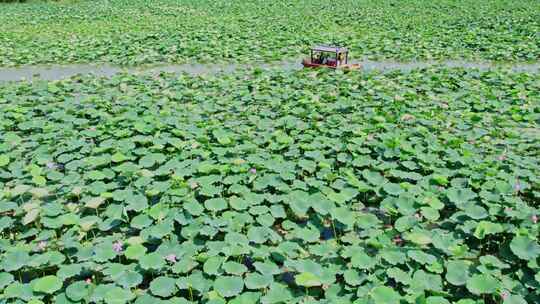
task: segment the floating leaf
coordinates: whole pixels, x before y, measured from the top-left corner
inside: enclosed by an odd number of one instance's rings
[[[71,300],[76,302],[81,300],[85,298],[89,295],[91,289],[91,285],[83,281],[78,281],[76,282],[71,284],[67,287],[66,292],[66,296]]]
[[[144,269],[149,270],[153,269],[154,270],[158,270],[165,266],[165,261],[163,257],[159,254],[154,252],[154,253],[147,254],[139,258],[139,265]]]
[[[3,273],[0,273],[0,289],[3,289],[12,282],[14,281],[14,276],[9,273],[5,272],[1,272]]]
[[[404,192],[404,191],[399,184],[389,183],[387,183],[383,185],[383,188],[386,193],[396,196],[398,196],[402,193]]]
[[[155,295],[162,297],[169,297],[173,295],[176,291],[176,280],[172,278],[166,277],[158,277],[153,280],[150,284],[150,291]]]
[[[416,244],[421,245],[426,245],[431,243],[432,241],[431,237],[428,233],[421,231],[423,232],[417,231],[419,232],[413,232],[405,234],[405,239],[406,239]]]
[[[446,276],[447,281],[452,284],[458,286],[465,285],[469,277],[469,265],[466,261],[456,260],[452,260],[447,262],[446,267],[447,271]]]
[[[228,133],[227,133],[222,130],[214,130],[213,133],[212,133],[219,143],[223,145],[229,145],[232,141]]]
[[[4,296],[9,299],[12,298],[20,299],[28,301],[29,300],[33,297],[32,289],[29,284],[24,284],[17,282],[13,282],[4,289]]]
[[[85,205],[87,208],[96,209],[100,206],[105,202],[105,198],[101,197],[93,197],[87,201]]]
[[[55,292],[61,288],[63,284],[61,280],[55,276],[51,275],[40,278],[38,279],[37,279],[33,285],[33,289],[35,292],[39,292],[49,294],[51,294]]]
[[[318,286],[322,285],[322,283],[319,277],[314,274],[310,272],[304,272],[297,275],[296,275],[295,279],[297,284],[301,286],[310,287]]]
[[[504,298],[503,304],[528,304],[526,300],[522,297],[519,295],[515,295],[511,294]]]
[[[246,288],[251,289],[261,289],[265,288],[270,285],[273,281],[273,277],[270,275],[263,275],[256,273],[250,273],[246,275],[245,280],[245,284]]]
[[[110,304],[122,304],[130,302],[131,300],[135,298],[135,295],[129,290],[123,289],[119,287],[112,287],[107,289],[109,290],[105,293],[104,298],[105,303]]]
[[[237,295],[242,291],[244,287],[244,283],[242,279],[238,277],[222,276],[217,278],[214,282],[214,290],[218,292],[220,296],[227,297],[231,297]]]
[[[39,215],[41,210],[38,208],[34,208],[27,212],[21,221],[23,225],[27,225],[31,223],[37,219]]]
[[[474,236],[479,239],[483,239],[486,235],[493,234],[501,233],[503,230],[503,228],[501,224],[484,221],[480,221],[475,229]]]
[[[137,286],[142,283],[143,279],[143,276],[138,272],[137,272],[130,270],[126,270],[121,272],[121,274],[117,277],[116,278],[116,283],[121,286],[125,288],[132,288]]]
[[[10,163],[10,159],[8,155],[3,154],[1,155],[0,156],[0,167],[4,167],[6,166]]]
[[[135,244],[128,247],[127,248],[124,253],[125,257],[130,259],[137,260],[144,256],[147,250],[143,245],[139,244]]]
[[[471,189],[467,188],[452,188],[448,190],[447,195],[448,199],[452,202],[458,205],[462,205],[468,202],[473,199],[477,196]]]
[[[525,236],[515,236],[510,243],[510,248],[515,255],[522,259],[527,260],[531,260],[537,258],[540,254],[540,245],[535,241]]]
[[[479,275],[474,275],[467,280],[466,286],[468,290],[472,293],[477,295],[484,294],[488,294],[492,293],[496,291],[499,285],[498,281],[490,275],[486,274],[477,274]]]
[[[217,198],[215,199],[210,199],[205,201],[204,205],[207,210],[214,211],[218,211],[225,210],[227,207],[227,202],[222,198]]]
[[[378,286],[371,290],[370,294],[375,304],[399,304],[399,302],[401,298],[399,294],[399,293],[388,287],[384,286]]]

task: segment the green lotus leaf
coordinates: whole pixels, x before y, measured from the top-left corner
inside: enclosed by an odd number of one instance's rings
[[[58,277],[51,275],[36,279],[32,287],[33,291],[38,292],[49,294],[51,294],[62,288],[63,283]]]
[[[377,259],[373,257],[369,256],[369,255],[362,251],[356,251],[351,258],[351,265],[356,268],[363,269],[370,269],[374,267],[377,263]]]
[[[154,295],[162,297],[169,297],[176,293],[176,280],[172,278],[166,277],[159,277],[157,278],[156,278],[150,282],[150,290]]]
[[[262,289],[268,287],[273,281],[273,277],[270,275],[263,275],[256,273],[248,273],[244,279],[245,284],[246,288],[251,289]]]
[[[217,139],[218,143],[222,144],[223,145],[229,145],[232,141],[229,134],[226,132],[222,130],[214,130],[212,134]]]
[[[480,221],[482,222],[479,222],[475,230],[474,235],[476,238],[481,239],[485,238],[486,235],[501,233],[503,230],[503,228],[501,224],[484,221]]]
[[[460,260],[451,260],[446,263],[446,267],[447,271],[446,276],[447,281],[453,285],[460,286],[466,284],[469,277],[469,268],[470,266],[468,262]]]
[[[383,185],[383,188],[385,192],[391,195],[398,196],[402,193],[404,192],[404,191],[399,184],[391,183],[387,183]]]
[[[148,270],[158,270],[165,266],[165,261],[163,257],[159,254],[154,252],[154,253],[147,254],[139,258],[139,264],[143,269]]]
[[[343,274],[346,283],[353,286],[357,286],[361,284],[367,279],[365,275],[361,274],[361,272],[354,270],[350,269],[346,271],[345,270],[344,275]]]
[[[292,300],[293,296],[290,289],[286,288],[286,286],[278,283],[272,283],[268,289],[268,292],[262,297],[261,298],[261,302],[270,304],[285,303],[291,300]]]
[[[365,169],[362,173],[362,175],[367,181],[373,185],[377,186],[381,186],[382,185],[384,181],[384,177],[378,172],[366,170]]]
[[[226,276],[222,276],[217,278],[214,282],[213,287],[216,292],[223,297],[230,297],[238,295],[243,290],[244,286],[244,281],[239,277]]]
[[[385,286],[379,286],[374,288],[370,291],[370,295],[373,300],[375,304],[398,304],[401,298],[401,296],[397,292],[390,288]]]
[[[463,205],[473,199],[477,196],[471,189],[467,188],[452,188],[447,191],[447,196],[449,200],[457,205]]]
[[[405,239],[419,245],[427,245],[431,243],[432,239],[430,235],[425,231],[419,231],[415,232],[407,233],[405,235]]]
[[[467,215],[468,216],[474,219],[482,219],[488,217],[489,214],[488,213],[483,207],[477,205],[469,204],[465,207],[464,211]]]
[[[129,259],[138,260],[146,254],[147,248],[140,244],[135,244],[128,247],[127,247],[124,253],[125,257]]]
[[[355,213],[351,212],[352,211],[347,208],[343,207],[339,208],[335,208],[330,211],[330,214],[331,212],[333,218],[342,223],[349,226],[353,226],[355,222]]]
[[[519,295],[516,295],[510,294],[503,300],[503,304],[526,304],[528,303],[524,298]]]
[[[468,290],[472,293],[477,295],[484,294],[489,294],[495,292],[499,286],[499,282],[492,276],[487,274],[477,274],[479,275],[474,275],[467,280],[466,286]]]
[[[10,284],[4,289],[4,297],[8,299],[20,299],[28,301],[29,300],[33,297],[32,288],[29,284],[23,284],[18,282],[14,282]]]
[[[127,303],[134,299],[135,295],[129,290],[123,289],[119,287],[109,287],[111,288],[107,288],[107,290],[104,296],[104,299],[105,303],[110,304],[122,304]]]
[[[143,279],[143,276],[138,272],[130,270],[125,270],[120,273],[116,278],[116,283],[121,286],[125,288],[132,288],[137,286],[142,283]]]
[[[442,279],[440,275],[428,273],[423,270],[418,270],[413,274],[411,282],[411,287],[413,290],[420,291],[428,290],[429,291],[440,292],[443,290],[443,286]]]
[[[412,280],[411,276],[409,274],[402,270],[398,268],[393,267],[393,268],[388,269],[387,273],[389,277],[393,278],[396,282],[399,282],[405,285],[410,285]]]
[[[77,282],[70,284],[66,289],[66,296],[71,300],[76,302],[81,300],[87,297],[89,294],[91,290],[91,285],[83,281],[77,281]]]
[[[529,260],[537,258],[540,254],[540,245],[535,241],[525,236],[515,236],[510,243],[510,248],[513,253],[520,258],[525,260]]]
[[[248,271],[247,267],[242,264],[236,262],[230,261],[223,264],[222,267],[224,271],[230,274],[237,275],[241,275],[246,272]]]
[[[227,207],[227,203],[225,199],[221,198],[218,198],[214,199],[210,199],[206,201],[205,201],[204,205],[207,210],[214,211],[214,212],[217,211],[225,210]]]
[[[57,277],[62,280],[73,277],[79,275],[82,270],[82,266],[78,264],[73,264],[65,265],[65,264],[60,266],[58,271],[57,273]]]
[[[219,257],[212,257],[205,261],[205,262],[203,266],[203,269],[205,273],[213,275],[218,275],[219,273],[218,271],[224,260],[223,258]]]
[[[311,287],[318,286],[322,285],[321,278],[314,274],[310,272],[303,272],[295,276],[295,280],[298,285],[307,287]]]
[[[111,160],[116,163],[122,162],[128,159],[125,155],[120,152],[117,152],[111,156]]]
[[[85,205],[87,208],[96,209],[100,207],[105,201],[105,198],[101,197],[93,197],[87,201]]]
[[[270,261],[266,261],[268,262],[257,262],[253,263],[253,265],[257,271],[264,275],[276,275],[280,273],[281,273],[281,271],[278,266]]]
[[[426,299],[426,304],[450,304],[450,301],[449,301],[443,297],[439,296],[431,296]]]
[[[2,289],[14,281],[14,278],[12,274],[6,272],[2,272],[1,274],[0,272],[0,289]]]
[[[0,167],[4,167],[6,166],[10,163],[10,159],[8,155],[2,154],[4,155],[0,155]]]
[[[27,252],[20,250],[15,250],[17,251],[10,252],[6,254],[2,260],[2,268],[6,271],[13,271],[18,270],[25,266],[30,258],[29,254]]]

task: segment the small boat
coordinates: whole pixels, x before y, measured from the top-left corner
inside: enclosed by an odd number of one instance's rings
[[[310,58],[303,59],[302,64],[305,68],[318,68],[323,67],[327,68],[336,69],[355,70],[360,68],[360,64],[348,64],[348,49],[343,47],[331,46],[316,46],[311,48],[311,54]]]

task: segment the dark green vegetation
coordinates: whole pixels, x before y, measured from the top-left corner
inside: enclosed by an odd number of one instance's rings
[[[377,74],[313,72],[249,72],[206,78],[162,76],[156,77],[121,75],[111,79],[79,78],[57,82],[16,83],[0,87],[0,245],[0,302],[105,303],[314,303],[419,304],[540,303],[538,224],[540,193],[539,161],[540,79],[538,74],[432,69],[407,73]]]
[[[207,0],[98,0],[100,1],[35,2],[24,4],[5,4],[0,9],[0,65],[33,64],[42,63],[105,62],[128,65],[169,62],[178,63],[196,61],[210,62],[221,61],[244,62],[295,59],[306,52],[306,47],[315,43],[336,43],[349,46],[354,57],[389,58],[401,60],[462,58],[504,61],[531,61],[540,59],[540,0],[513,1],[499,0],[434,1],[428,0],[401,1],[393,0],[376,1],[340,0],[336,1],[316,0],[291,1],[287,0],[229,0],[225,1]]]

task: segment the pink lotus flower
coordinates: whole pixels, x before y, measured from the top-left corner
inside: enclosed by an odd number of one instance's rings
[[[91,278],[88,278],[84,281],[88,284],[91,284],[92,282]]]
[[[113,249],[116,253],[120,253],[123,249],[123,245],[122,242],[118,241],[114,243],[113,244]]]
[[[508,295],[510,295],[508,291],[504,290],[506,291],[502,291],[501,294],[500,293],[502,299],[505,300],[510,296]]]
[[[518,181],[520,180],[516,181],[516,183],[514,187],[514,189],[516,192],[520,192],[522,188],[520,182]]]
[[[41,251],[44,251],[45,250],[47,246],[47,242],[45,241],[40,241],[37,245],[37,249]]]
[[[506,157],[503,153],[503,155],[500,155],[498,158],[499,161],[503,161],[507,158]]]
[[[58,167],[56,163],[52,162],[47,162],[46,166],[47,168],[53,170],[51,169],[56,169]]]
[[[252,168],[248,171],[252,174],[256,174],[257,172],[256,168]]]
[[[173,263],[175,263],[177,259],[176,255],[174,254],[170,254],[166,256],[165,255],[165,259],[170,262]]]
[[[534,224],[537,224],[538,223],[538,219],[537,215],[533,215],[532,214],[531,219]]]

